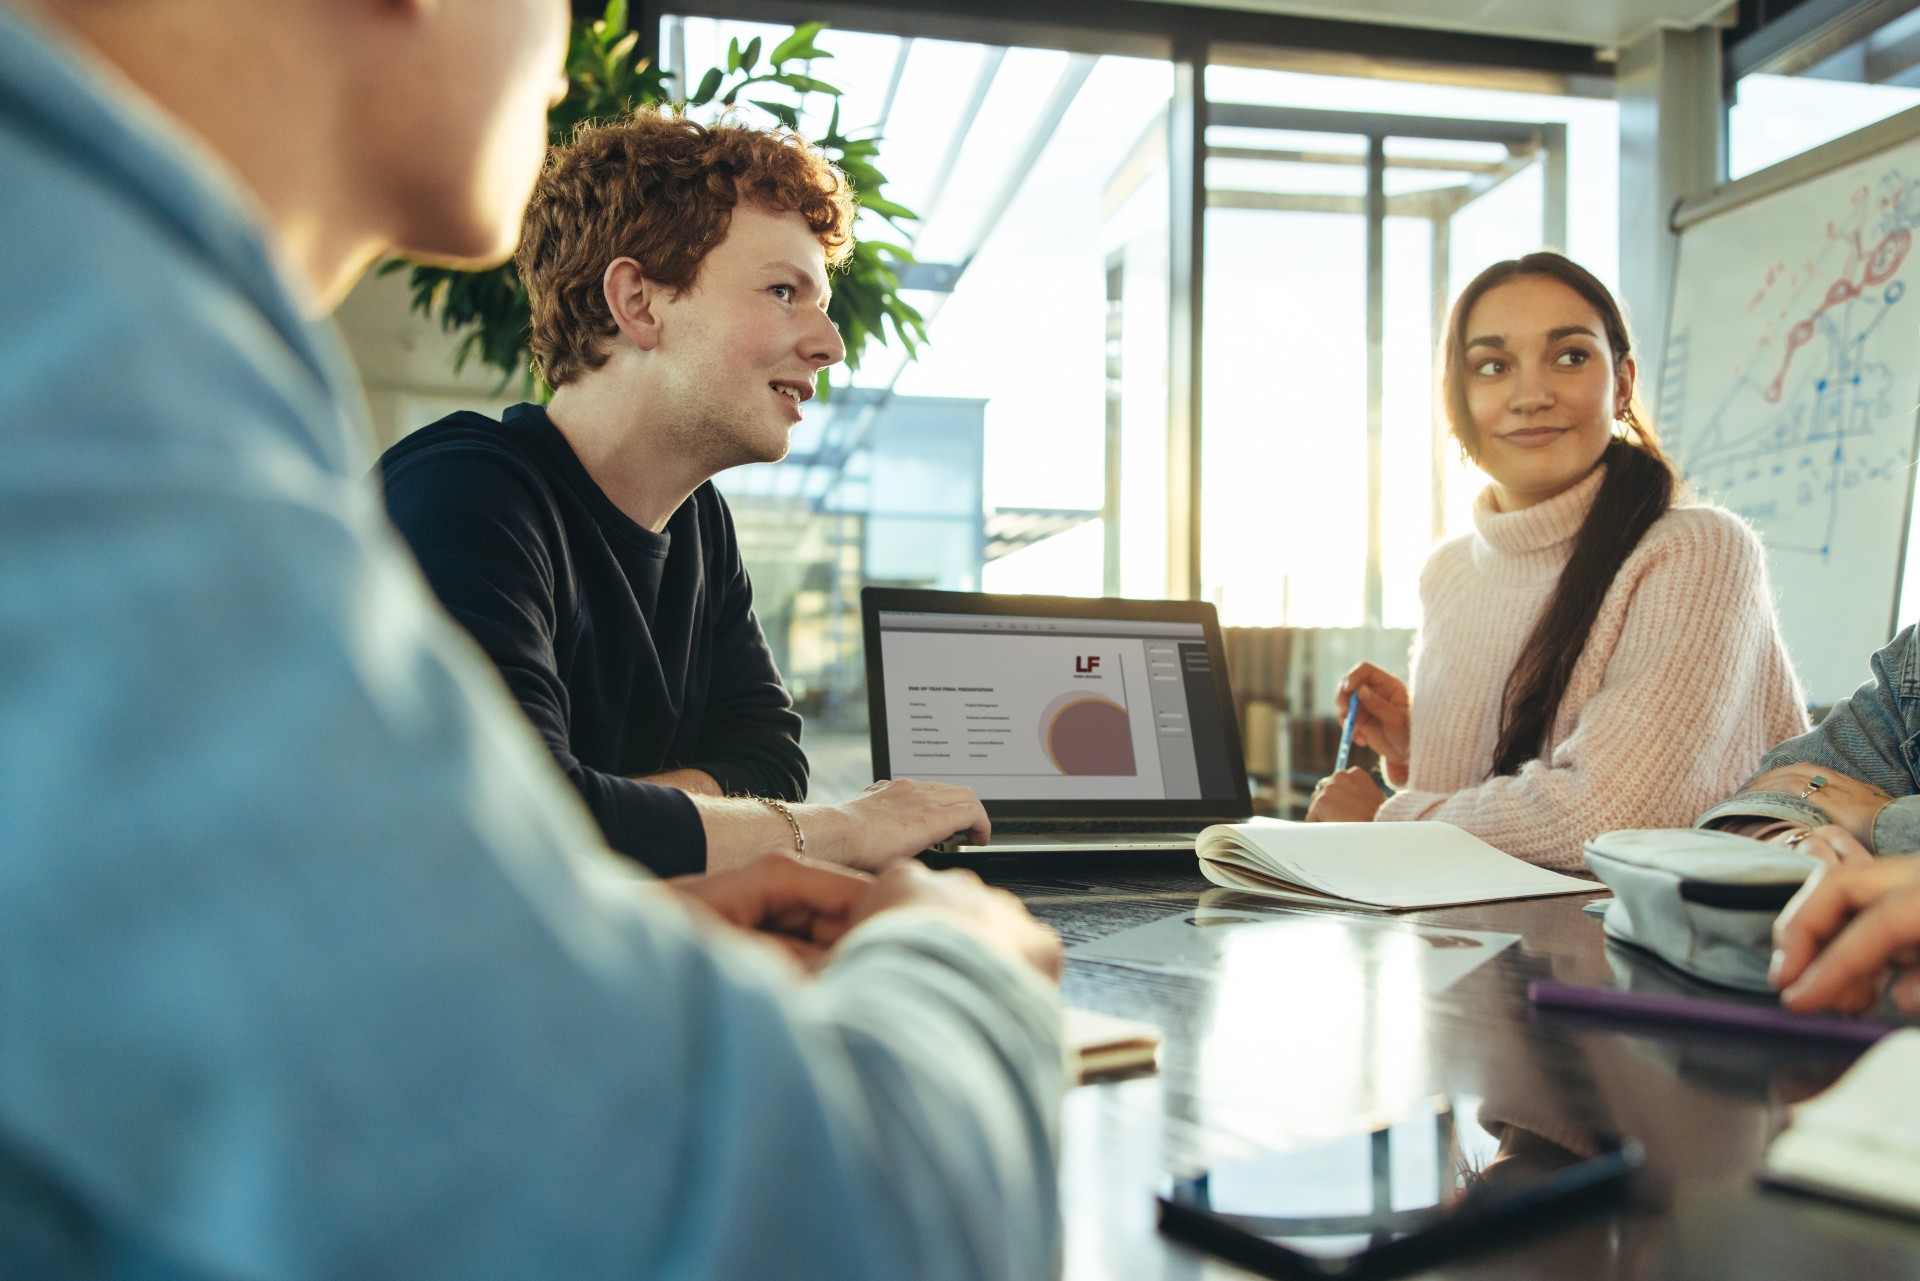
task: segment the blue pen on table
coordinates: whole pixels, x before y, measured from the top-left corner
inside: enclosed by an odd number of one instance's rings
[[[1357,691],[1349,695],[1349,704],[1340,740],[1333,772],[1337,774],[1348,767],[1354,736],[1358,707]]]

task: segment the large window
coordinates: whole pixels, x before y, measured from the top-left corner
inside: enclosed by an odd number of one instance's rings
[[[1728,177],[1738,178],[1790,158],[1877,121],[1920,104],[1920,88],[1856,83],[1799,76],[1756,74],[1739,79],[1728,115]]]
[[[1465,529],[1484,476],[1464,463],[1436,417],[1434,355],[1447,306],[1460,287],[1491,262],[1547,246],[1564,249],[1611,283],[1617,272],[1617,111],[1611,102],[1215,66],[1210,68],[1204,340],[1202,589],[1232,625],[1418,626],[1418,573],[1435,541]]]
[[[859,371],[837,371],[830,403],[810,406],[787,463],[737,470],[719,481],[735,510],[768,637],[805,710],[834,724],[856,725],[864,706],[857,591],[865,583],[1002,591],[1162,596],[1169,585],[1169,390],[1173,71],[1170,62],[827,30],[813,75],[838,85],[841,127],[876,131],[891,198],[922,215],[904,234],[865,214],[859,231],[906,242],[920,261],[907,296],[927,315],[930,341],[918,352],[871,350]],[[1612,281],[1616,268],[1616,114],[1611,102],[1213,65],[1209,70],[1202,378],[1202,593],[1237,625],[1415,626],[1418,571],[1436,539],[1459,530],[1481,479],[1435,429],[1432,352],[1450,294],[1489,261],[1555,242]],[[666,65],[695,76],[724,61],[731,40],[777,42],[784,28],[668,15],[660,33]],[[835,100],[817,92],[795,100],[808,130],[822,129]]]
[[[1738,179],[1920,104],[1920,11],[1909,6],[1857,5],[1845,14],[1828,5],[1828,22],[1803,23],[1791,5],[1772,23],[1746,36],[1728,51],[1729,67],[1737,77],[1728,113],[1728,177]]]

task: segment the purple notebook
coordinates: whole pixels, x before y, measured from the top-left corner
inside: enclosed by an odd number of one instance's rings
[[[1610,988],[1537,980],[1528,984],[1528,999],[1534,1006],[1569,1010],[1624,1019],[1661,1022],[1868,1046],[1897,1029],[1887,1024],[1833,1015],[1798,1015],[1775,1007],[1689,996],[1626,991]]]

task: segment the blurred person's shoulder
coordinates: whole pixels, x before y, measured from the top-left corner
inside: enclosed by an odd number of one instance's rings
[[[84,429],[94,447],[116,437],[153,443],[157,431],[245,431],[257,442],[263,420],[305,426],[300,443],[337,468],[356,446],[351,422],[343,433],[342,404],[357,403],[352,376],[330,332],[305,318],[268,246],[253,206],[208,151],[79,52],[0,4],[0,163],[11,197],[0,201],[0,286],[9,300],[0,317],[0,414],[8,434]],[[219,413],[217,403],[231,398],[249,404],[254,414]]]

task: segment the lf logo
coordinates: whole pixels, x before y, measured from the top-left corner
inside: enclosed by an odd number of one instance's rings
[[[1083,656],[1076,659],[1076,673],[1091,673],[1100,666],[1100,658],[1096,656]]]

